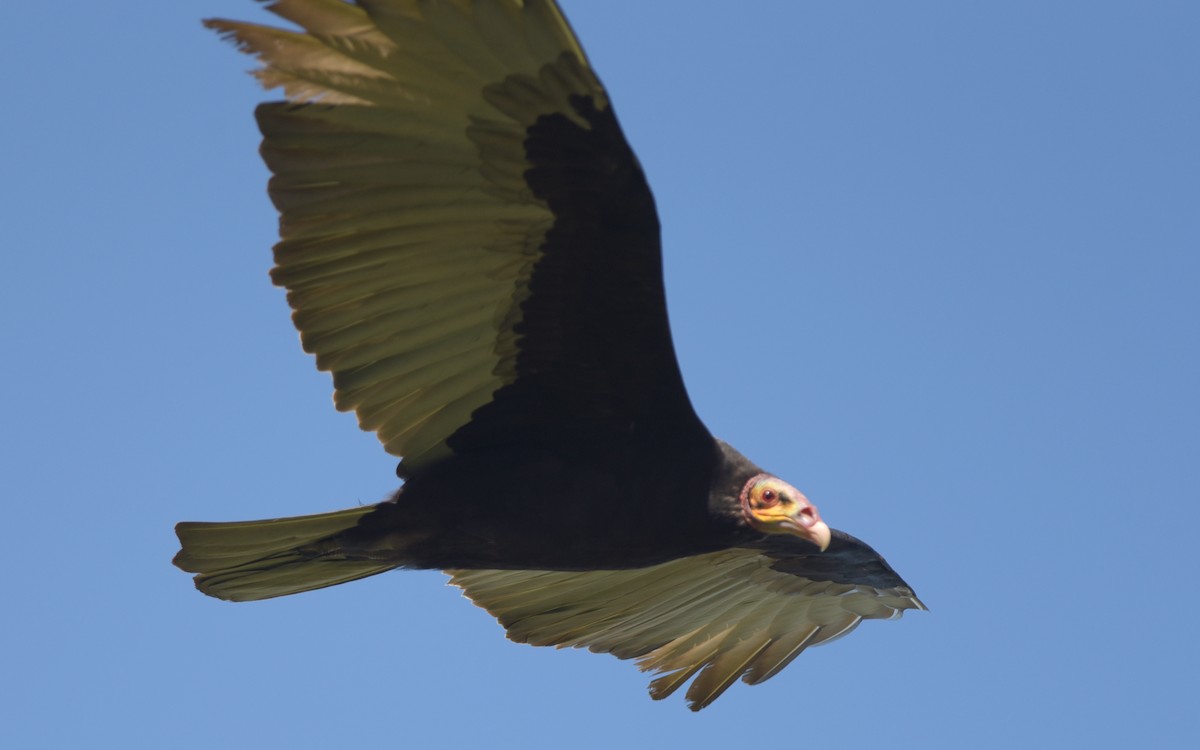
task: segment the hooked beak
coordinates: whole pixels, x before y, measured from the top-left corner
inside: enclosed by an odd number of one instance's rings
[[[789,513],[780,513],[771,519],[770,525],[776,527],[770,530],[776,533],[788,533],[815,544],[821,551],[825,551],[831,543],[831,530],[821,518],[816,506],[801,493],[795,490],[796,507]]]
[[[781,522],[781,526],[791,533],[816,545],[823,553],[831,543],[831,531],[827,524],[821,520],[815,513],[810,514],[803,511],[813,507],[809,506],[793,516]]]

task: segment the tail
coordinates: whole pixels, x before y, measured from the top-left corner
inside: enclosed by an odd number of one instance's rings
[[[333,555],[322,555],[319,542],[355,527],[359,519],[377,507],[365,506],[329,513],[278,519],[228,523],[184,522],[177,524],[176,529],[182,548],[173,561],[179,568],[196,574],[195,585],[203,593],[223,600],[246,601],[272,598],[335,585],[384,572],[398,566],[394,563],[375,560],[349,560]]]

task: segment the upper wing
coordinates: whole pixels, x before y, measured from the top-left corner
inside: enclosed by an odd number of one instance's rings
[[[864,619],[895,619],[906,609],[925,609],[913,592],[869,546],[841,532],[835,532],[831,547],[823,554],[790,540],[770,538],[758,548],[738,548],[681,559],[648,568],[578,572],[478,570],[448,571],[467,596],[498,618],[512,640],[540,646],[581,647],[626,659],[636,658],[641,669],[663,673],[649,684],[652,698],[662,699],[699,673],[685,695],[693,711],[707,706],[738,678],[753,685],[774,676],[805,649],[845,635]]]
[[[276,0],[268,9],[304,28],[294,31],[221,20],[207,22],[264,63],[257,74],[266,87],[282,86],[290,101],[262,105],[256,114],[264,137],[261,154],[274,174],[269,193],[282,215],[273,280],[286,288],[304,347],[333,376],[337,408],[355,411],[363,428],[376,431],[389,452],[403,456],[405,473],[453,452],[491,444],[625,434],[640,424],[681,434],[704,431],[690,406],[673,352],[665,309],[657,218],[650,190],[583,52],[553,0],[357,0]]]

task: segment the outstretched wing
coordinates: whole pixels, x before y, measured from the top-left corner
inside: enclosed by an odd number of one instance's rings
[[[756,548],[738,548],[681,559],[643,569],[576,572],[477,570],[454,570],[450,582],[499,620],[512,640],[539,646],[580,647],[638,661],[640,669],[662,673],[649,685],[652,698],[664,699],[695,675],[686,695],[690,707],[696,711],[710,704],[738,678],[755,685],[777,674],[807,647],[825,643],[852,631],[863,619],[896,619],[907,609],[925,609],[911,589],[871,547],[841,532],[834,532],[833,542],[824,554],[788,538],[769,538]]]
[[[268,9],[303,28],[299,32],[223,20],[207,22],[264,63],[257,75],[266,87],[282,86],[289,100],[259,107],[263,157],[274,174],[268,190],[281,215],[273,281],[286,287],[304,348],[333,376],[337,408],[356,411],[361,427],[375,431],[390,454],[404,456],[403,475],[446,455],[490,445],[626,435],[642,426],[683,436],[705,433],[690,406],[674,355],[665,311],[657,218],[652,196],[601,85],[553,0],[357,0],[275,0]]]

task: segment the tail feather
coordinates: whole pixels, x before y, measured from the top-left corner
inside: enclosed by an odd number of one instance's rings
[[[335,512],[288,518],[228,523],[184,522],[177,524],[176,529],[182,548],[172,562],[182,569],[195,574],[195,586],[205,594],[226,600],[243,601],[266,599],[330,586],[381,573],[396,567],[395,563],[369,560],[350,560],[316,554],[311,550],[314,544],[353,528],[361,518],[376,507],[364,506]]]

